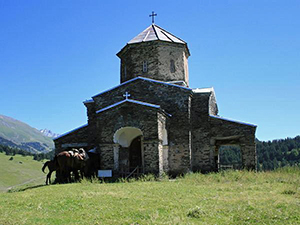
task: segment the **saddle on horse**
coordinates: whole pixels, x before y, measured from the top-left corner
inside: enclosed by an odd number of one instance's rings
[[[73,149],[68,151],[68,152],[72,158],[77,158],[77,159],[82,161],[85,160],[85,162],[88,158],[88,156],[83,148],[78,149],[80,150],[74,148]]]

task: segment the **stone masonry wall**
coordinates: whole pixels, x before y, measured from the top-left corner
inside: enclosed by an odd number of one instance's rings
[[[62,151],[66,150],[68,148],[72,148],[72,147],[76,148],[81,147],[85,148],[93,146],[93,140],[91,139],[90,128],[89,126],[85,126],[71,132],[54,140],[55,144],[55,153],[57,154]]]
[[[209,115],[218,115],[218,109],[216,99],[214,92],[211,92],[209,98]]]
[[[169,156],[168,154],[169,162],[169,173],[173,175],[180,174],[188,172],[192,169],[191,160],[191,131],[190,133],[191,127],[190,121],[191,117],[191,110],[190,112],[191,104],[191,97],[189,96],[186,100],[187,110],[185,113],[184,117],[180,118],[176,117],[172,117],[170,121],[172,121],[168,127],[169,147]]]
[[[96,111],[98,110],[121,101],[124,100],[123,94],[126,92],[130,92],[130,99],[136,100],[153,104],[160,105],[163,110],[172,115],[167,125],[169,144],[169,166],[170,172],[179,173],[190,169],[190,159],[191,155],[190,138],[190,101],[191,90],[169,85],[153,82],[146,80],[138,79],[129,83],[122,85],[115,89],[105,92],[100,95],[93,97]]]
[[[145,173],[147,173],[160,174],[160,170],[159,153],[159,146],[158,142],[153,140],[154,141],[144,141],[143,145],[144,147],[144,159]]]
[[[151,78],[156,80],[167,81],[185,81],[188,85],[188,71],[187,62],[188,54],[186,46],[184,44],[172,43],[160,41],[153,41],[147,42],[127,45],[118,55],[121,59],[121,66],[120,70],[121,74],[121,83],[122,83],[135,77],[140,76]],[[171,60],[174,60],[175,67],[175,71],[171,71]],[[143,63],[145,60],[147,63],[147,71],[143,71]]]
[[[237,142],[241,147],[242,159],[244,168],[251,169],[256,169],[256,152],[255,137],[256,125],[249,125],[232,121],[210,117],[211,138],[216,140],[221,139],[225,137],[230,137],[237,138]]]
[[[156,42],[146,42],[142,43],[127,45],[125,51],[118,55],[121,59],[121,66],[120,70],[121,74],[120,78],[122,83],[135,77],[140,76],[151,78],[155,77],[158,72],[158,43]],[[148,72],[143,72],[143,61],[147,61]]]
[[[97,119],[97,127],[95,131],[98,137],[97,142],[99,143],[101,158],[103,159],[101,162],[102,169],[114,169],[113,150],[114,143],[113,142],[113,136],[117,130],[123,127],[133,127],[137,128],[141,130],[143,134],[144,160],[145,172],[150,172],[158,174],[160,171],[160,164],[158,148],[159,143],[158,138],[158,125],[157,110],[150,107],[144,106],[139,105],[131,103],[125,103],[115,107],[106,111],[99,113]]]
[[[158,48],[158,72],[153,79],[157,79],[165,81],[185,81],[186,84],[189,85],[188,70],[187,64],[188,57],[188,53],[184,50],[186,49],[185,45],[165,42],[161,42]],[[175,65],[175,70],[173,73],[171,70],[171,60],[173,60]]]
[[[168,165],[166,165],[166,159],[165,161],[166,154],[164,154],[163,141],[164,136],[163,132],[166,128],[166,116],[161,113],[158,113],[158,145],[159,163],[159,174],[163,174],[161,173],[166,172],[168,171],[164,171],[164,167],[166,169]]]
[[[191,117],[192,131],[192,171],[201,171],[205,172],[211,169],[210,154],[210,125],[208,120],[209,112],[209,100],[212,93],[194,93],[192,99]]]

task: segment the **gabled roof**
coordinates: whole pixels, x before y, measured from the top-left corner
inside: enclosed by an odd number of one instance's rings
[[[127,102],[136,104],[145,106],[158,109],[161,109],[160,105],[157,105],[149,103],[144,102],[131,99],[125,99],[121,101],[106,107],[101,109],[95,112],[97,113],[97,114],[107,110],[115,107],[119,105],[123,104]],[[171,116],[171,115],[162,110],[163,112],[169,116]]]
[[[83,125],[79,127],[65,133],[53,139],[54,140],[56,140],[71,133],[80,129],[88,126],[88,124],[84,124],[86,125]]]
[[[214,88],[212,87],[208,88],[198,88],[192,89],[193,93],[207,93],[214,92]]]
[[[139,77],[136,77],[132,79],[122,83],[121,84],[114,87],[98,94],[94,96],[91,97],[93,98],[99,96],[105,93],[113,90],[127,84],[136,80],[142,80],[151,82],[156,83],[158,83],[166,85],[175,87],[184,89],[189,91],[193,90],[187,87],[182,86],[170,83],[156,80],[148,78],[137,76]]]
[[[257,125],[245,122],[235,120],[221,117],[219,116],[210,115],[210,117],[217,119],[223,120],[227,121],[241,124],[250,126],[255,127],[257,127]]]
[[[82,103],[86,104],[90,103],[94,103],[94,100],[92,99],[88,99],[90,100],[86,100]]]
[[[152,24],[142,32],[128,42],[128,44],[132,44],[137,43],[151,41],[159,40],[164,41],[171,42],[175,43],[186,44],[186,42],[175,36],[169,32],[158,26],[154,24]]]

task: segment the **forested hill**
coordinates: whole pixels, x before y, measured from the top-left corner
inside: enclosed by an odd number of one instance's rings
[[[257,141],[257,147],[258,165],[258,169],[263,170],[272,170],[276,168],[281,167],[288,165],[300,165],[300,136],[296,136],[295,138],[289,138],[277,140],[269,141]]]
[[[55,150],[49,151],[51,152],[43,153],[37,153],[39,154],[29,152],[25,150],[15,147],[13,147],[5,145],[0,144],[0,153],[4,152],[6,155],[10,155],[13,156],[17,154],[24,156],[33,156],[33,159],[36,160],[51,159],[53,159],[55,154]]]

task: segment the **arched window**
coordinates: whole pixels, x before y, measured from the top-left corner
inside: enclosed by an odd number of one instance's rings
[[[175,71],[175,63],[173,59],[171,59],[170,62],[170,69],[171,73],[174,73]]]
[[[147,61],[143,61],[143,72],[147,72],[148,70],[148,68]]]
[[[162,131],[163,145],[168,145],[168,138],[167,131],[164,127]]]

